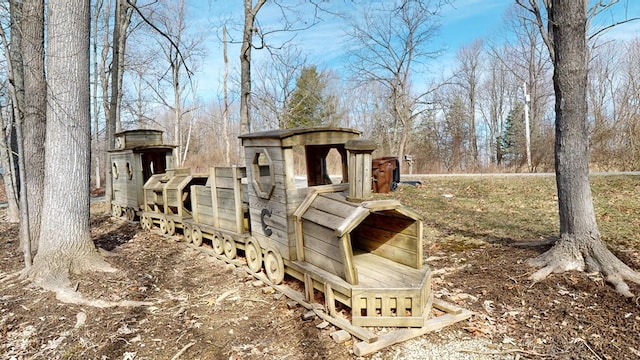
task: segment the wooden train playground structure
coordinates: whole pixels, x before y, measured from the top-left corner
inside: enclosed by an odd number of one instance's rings
[[[470,317],[471,312],[434,298],[431,286],[432,271],[423,261],[423,223],[419,214],[395,200],[373,200],[372,191],[391,177],[375,164],[388,163],[373,160],[372,154],[376,147],[373,142],[361,138],[358,130],[332,127],[289,129],[244,134],[240,136],[247,166],[214,167],[205,175],[192,174],[190,169],[174,169],[172,156],[173,146],[163,144],[161,130],[130,130],[116,134],[116,147],[109,152],[113,175],[113,194],[110,200],[113,216],[124,216],[131,221],[139,220],[143,229],[150,230],[157,227],[163,234],[174,236],[180,233],[188,245],[212,252],[214,256],[233,264],[245,264],[251,274],[341,330],[333,336],[338,342],[341,334],[350,334],[358,339],[353,346],[354,354],[361,357],[393,344],[426,334]],[[297,280],[304,288],[304,292],[296,291],[286,284]],[[350,308],[349,317],[337,316],[337,308]],[[333,173],[328,172],[329,158],[335,159]],[[375,332],[381,328],[387,328],[380,336]]]

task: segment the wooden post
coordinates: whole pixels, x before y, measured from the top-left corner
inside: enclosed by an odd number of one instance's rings
[[[348,201],[359,202],[369,199],[371,195],[372,181],[371,169],[372,165],[372,152],[376,149],[376,145],[373,141],[367,140],[359,140],[351,139],[344,145],[347,151],[348,163],[349,192],[347,198]]]

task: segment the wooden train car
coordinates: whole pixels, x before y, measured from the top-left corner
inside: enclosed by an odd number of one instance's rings
[[[182,228],[185,238],[197,245],[208,239],[217,254],[235,259],[238,250],[243,251],[249,268],[255,272],[263,271],[273,284],[281,284],[286,274],[304,283],[306,298],[311,302],[316,291],[324,295],[326,311],[334,316],[338,302],[351,308],[351,324],[357,326],[425,327],[432,306],[431,271],[423,262],[423,225],[420,215],[394,200],[372,200],[372,154],[376,144],[361,139],[358,130],[332,127],[327,128],[287,129],[240,135],[245,153],[246,167],[212,167],[208,176],[197,176],[184,169],[168,169],[166,173],[150,176],[139,192],[141,224],[147,230],[157,224],[164,233],[173,234],[177,228]]]
[[[174,235],[177,228],[183,228],[185,220],[190,219],[192,215],[191,186],[201,184],[205,184],[208,176],[191,174],[191,169],[169,169],[163,174],[157,174],[152,176],[143,187],[144,206],[141,213],[140,211],[141,223],[144,228],[149,229],[157,224],[162,232],[170,235]]]
[[[143,186],[154,174],[163,173],[169,168],[173,168],[172,146],[163,144],[162,137],[162,131],[152,130],[132,130],[115,133],[115,148],[109,151],[112,174],[112,196],[109,200],[113,214],[117,217],[124,215],[131,221],[135,220],[140,207],[144,203]]]

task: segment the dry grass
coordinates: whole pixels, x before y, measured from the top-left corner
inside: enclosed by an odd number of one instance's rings
[[[533,241],[557,237],[559,230],[555,177],[550,176],[475,176],[471,177],[429,177],[423,180],[423,187],[402,186],[399,191],[390,195],[397,197],[405,204],[417,210],[425,217],[426,241],[437,242],[442,246],[471,247],[486,243],[507,243],[515,241]],[[640,176],[592,176],[592,189],[599,227],[603,238],[613,248],[621,249],[636,246],[638,242],[637,235],[640,231]]]

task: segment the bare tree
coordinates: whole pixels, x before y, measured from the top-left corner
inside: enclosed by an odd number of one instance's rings
[[[251,105],[251,53],[254,46],[253,41],[254,32],[258,33],[258,29],[254,25],[256,16],[267,0],[258,0],[254,5],[252,0],[244,0],[244,17],[243,38],[240,57],[241,69],[241,85],[240,108],[240,129],[241,133],[246,133],[251,131],[250,111]]]
[[[411,78],[420,70],[418,66],[427,60],[436,57],[439,53],[439,49],[434,50],[429,48],[439,28],[437,17],[440,5],[429,1],[419,1],[404,0],[380,3],[379,7],[367,9],[362,16],[355,17],[351,22],[348,34],[352,45],[351,62],[354,72],[361,81],[379,83],[385,88],[387,96],[392,125],[390,129],[393,135],[391,141],[393,151],[400,159],[404,155],[405,149],[415,119],[419,112],[417,108],[428,92],[417,94],[413,92]]]
[[[467,115],[465,116],[469,125],[469,143],[471,154],[473,161],[472,167],[476,168],[480,166],[476,126],[476,118],[478,91],[480,81],[481,67],[482,41],[476,40],[471,45],[463,47],[459,50],[456,56],[459,68],[455,76],[457,85],[463,89],[466,99]]]
[[[488,52],[487,66],[485,78],[481,85],[481,90],[478,97],[478,108],[488,133],[485,137],[490,161],[490,164],[498,166],[502,164],[501,138],[505,129],[504,122],[509,111],[515,100],[514,91],[517,88],[514,86],[517,82],[513,80],[513,73],[510,71],[505,62],[498,57],[494,51]],[[506,49],[499,52],[506,53]]]
[[[530,277],[535,281],[543,280],[552,273],[574,270],[603,273],[607,280],[624,296],[632,296],[626,281],[640,282],[640,274],[634,271],[617,258],[603,243],[598,229],[589,180],[589,149],[587,115],[587,23],[587,0],[557,0],[545,1],[544,5],[547,15],[546,22],[542,21],[543,16],[536,0],[530,0],[527,5],[518,0],[517,2],[531,11],[549,47],[555,70],[553,78],[556,100],[556,126],[555,159],[560,225],[560,238],[551,249],[536,258],[531,260],[529,264],[541,268]],[[549,31],[545,32],[545,24]]]
[[[167,66],[165,72],[158,75],[160,85],[155,88],[157,99],[173,112],[173,139],[176,143],[175,154],[176,166],[182,166],[186,160],[188,152],[192,126],[191,118],[185,115],[194,109],[185,105],[186,99],[190,91],[194,91],[191,76],[194,66],[202,52],[201,48],[202,38],[198,36],[189,34],[184,0],[180,0],[176,3],[170,1],[163,3],[164,7],[162,11],[155,13],[156,18],[154,20],[160,36],[157,40],[159,45],[163,60]],[[165,88],[162,83],[169,85]]]
[[[254,70],[255,79],[252,80],[255,97],[253,104],[255,116],[254,121],[254,130],[262,129],[264,130],[281,128],[285,128],[285,108],[291,94],[295,85],[295,80],[297,76],[306,63],[306,57],[299,48],[292,46],[287,46],[279,51],[273,52],[272,56],[268,57],[261,61],[254,62]]]

